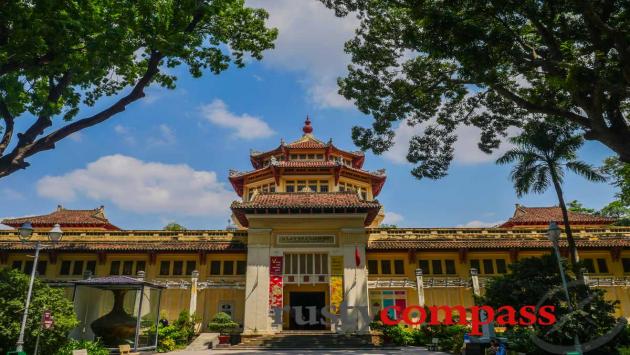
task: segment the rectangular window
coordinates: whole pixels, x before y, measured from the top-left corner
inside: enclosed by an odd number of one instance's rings
[[[87,261],[86,266],[86,271],[90,271],[92,275],[95,275],[96,273],[96,261],[92,260],[91,261]]]
[[[195,271],[196,267],[196,262],[194,261],[187,261],[186,264],[186,275],[192,275],[193,271]]]
[[[233,275],[234,273],[234,262],[232,261],[223,261],[223,275]]]
[[[122,275],[132,275],[133,273],[133,261],[128,260],[123,262],[122,273]]]
[[[446,259],[445,262],[446,274],[452,275],[456,274],[456,269],[454,260],[450,259]]]
[[[62,275],[66,276],[70,274],[71,265],[71,261],[67,260],[63,260],[65,261],[62,261],[60,269],[60,275]]]
[[[246,261],[242,260],[240,260],[236,262],[236,271],[237,275],[245,275],[246,273]]]
[[[598,269],[599,273],[608,273],[608,269],[606,261],[604,258],[598,258],[597,261]]]
[[[170,261],[161,261],[160,266],[160,275],[165,276],[169,275],[170,273]]]
[[[486,274],[495,274],[493,261],[492,259],[483,259],[483,273]]]
[[[37,268],[37,272],[40,276],[45,275],[46,271],[47,263],[46,261],[38,261]]]
[[[213,275],[220,275],[220,269],[221,265],[220,261],[216,260],[212,260],[210,266],[210,274]]]
[[[588,273],[596,273],[596,272],[593,259],[583,259],[583,263]]]
[[[378,264],[377,260],[368,260],[367,264],[368,268],[368,273],[373,275],[378,274]]]
[[[25,274],[30,275],[30,274],[32,271],[33,265],[33,261],[31,260],[25,262],[24,271]]]
[[[308,180],[308,185],[309,189],[313,192],[317,192],[318,190],[318,185],[316,180],[310,180],[309,182]]]
[[[110,275],[119,275],[120,271],[120,261],[112,261],[110,265]]]
[[[381,260],[381,274],[391,274],[391,261],[389,260]]]
[[[418,263],[419,268],[422,269],[424,275],[425,274],[430,274],[429,260],[419,260]]]
[[[284,274],[291,274],[291,262],[292,254],[285,254],[284,259]]]
[[[306,274],[313,274],[313,254],[306,254]]]
[[[83,273],[83,261],[79,260],[75,260],[74,262],[72,275],[82,275]]]
[[[398,275],[403,275],[404,273],[404,264],[403,260],[394,260],[394,273]]]
[[[626,273],[630,273],[630,258],[622,258],[623,271]]]
[[[328,181],[324,180],[325,181],[320,181],[320,187],[319,185],[320,190],[318,191],[323,192],[328,192],[329,190],[329,188]]]
[[[144,261],[137,261],[136,264],[136,274],[141,271],[146,271],[146,262]]]
[[[16,260],[17,261],[13,261],[12,265],[12,269],[14,269],[21,270],[22,268],[22,261]]]
[[[441,260],[432,260],[432,266],[433,274],[438,275],[444,274],[443,273]]]
[[[286,192],[295,192],[295,189],[294,185],[286,185]]]
[[[496,259],[497,273],[502,274],[508,273],[507,272],[506,262],[505,259]]]
[[[173,270],[172,274],[178,276],[183,274],[183,261],[174,261],[173,264]]]
[[[480,265],[480,261],[477,259],[471,259],[470,262],[470,268],[472,269],[476,269],[478,273],[481,273]]]

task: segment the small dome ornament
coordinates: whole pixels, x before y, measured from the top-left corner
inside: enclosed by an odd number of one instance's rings
[[[306,117],[305,124],[303,128],[304,135],[305,134],[311,134],[313,131],[313,127],[311,126],[311,122],[309,116],[307,115]]]

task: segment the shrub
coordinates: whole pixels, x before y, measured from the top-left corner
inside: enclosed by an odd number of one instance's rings
[[[62,290],[50,287],[36,278],[33,285],[33,292],[26,326],[25,339],[25,352],[33,353],[37,335],[41,333],[40,342],[40,354],[50,354],[54,353],[68,343],[68,333],[77,326],[78,322],[76,318],[72,302],[65,297]],[[30,277],[16,270],[5,269],[0,270],[0,354],[14,349],[19,334],[23,311]],[[51,311],[55,322],[53,329],[41,330],[40,320],[45,309]]]
[[[182,311],[174,322],[170,322],[170,324],[165,326],[160,322],[158,326],[158,339],[157,352],[168,352],[180,348],[182,348],[189,344],[195,333],[194,326],[195,328],[196,317],[190,315],[188,311]],[[155,330],[153,330],[149,332],[148,331],[149,337],[153,336]]]
[[[239,327],[238,323],[234,322],[228,314],[223,312],[218,312],[208,324],[208,329],[212,331],[217,332],[223,335],[228,334],[235,330]]]
[[[390,326],[384,327],[383,332],[384,336],[388,339],[395,344],[400,345],[410,345],[414,344],[414,330],[410,328],[405,327],[399,324],[395,326]]]
[[[106,348],[98,341],[78,340],[71,339],[70,341],[57,352],[57,355],[72,355],[72,351],[75,350],[86,349],[89,355],[109,355],[109,350]]]

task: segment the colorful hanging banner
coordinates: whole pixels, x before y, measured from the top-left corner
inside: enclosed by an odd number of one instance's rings
[[[339,314],[340,312],[341,303],[343,302],[343,276],[336,276],[332,275],[334,276],[330,276],[330,300],[331,312],[333,309],[335,314]]]
[[[331,256],[331,275],[341,276],[343,275],[344,267],[344,260],[343,256]]]
[[[283,283],[282,276],[270,276],[269,297],[269,303],[270,309],[277,308],[283,308]]]

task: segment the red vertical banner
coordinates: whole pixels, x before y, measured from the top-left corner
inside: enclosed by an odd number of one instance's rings
[[[270,256],[270,273],[269,296],[269,305],[271,309],[276,307],[283,308],[283,280],[282,276],[283,262],[283,256]]]

